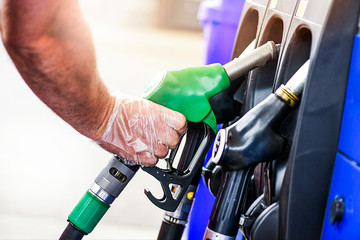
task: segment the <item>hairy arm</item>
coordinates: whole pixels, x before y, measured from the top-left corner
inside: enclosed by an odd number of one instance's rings
[[[3,5],[0,23],[0,29],[3,42],[9,54],[26,83],[39,98],[56,113],[80,133],[98,142],[100,146],[113,153],[143,165],[153,165],[161,158],[166,156],[168,149],[175,146],[186,129],[186,118],[181,114],[146,100],[120,96],[111,96],[101,80],[97,70],[93,43],[89,29],[83,18],[77,0],[3,0]]]
[[[2,11],[0,25],[2,40],[9,54],[21,75],[30,88],[44,103],[80,133],[94,140],[100,139],[106,127],[107,121],[111,114],[115,101],[102,82],[97,71],[94,47],[89,29],[83,18],[77,1],[73,0],[3,0]]]

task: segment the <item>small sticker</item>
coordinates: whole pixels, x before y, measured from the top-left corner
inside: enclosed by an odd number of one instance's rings
[[[169,188],[173,198],[174,199],[176,200],[180,193],[182,189],[182,186],[178,184],[175,184],[171,183],[170,185],[169,183]]]
[[[307,7],[308,3],[309,0],[301,0],[298,6],[297,13],[296,11],[296,16],[301,17],[303,17]]]
[[[279,0],[271,0],[269,8],[276,8],[278,1]]]
[[[194,196],[194,192],[190,192],[188,193],[187,194],[187,198],[190,200],[192,200]]]

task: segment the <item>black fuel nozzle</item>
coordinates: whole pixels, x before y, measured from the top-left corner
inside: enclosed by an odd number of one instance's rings
[[[281,154],[284,143],[284,139],[277,133],[277,131],[284,119],[291,110],[299,101],[305,82],[309,65],[308,60],[293,76],[286,85],[282,85],[279,89],[253,108],[238,121],[226,128],[219,131],[216,138],[213,150],[212,161],[217,164],[228,170],[235,170],[244,169],[254,165],[260,162],[273,160]]]
[[[275,94],[272,94],[241,118],[240,120],[227,128],[220,130],[217,136],[213,153],[213,161],[224,168],[224,169],[233,171],[235,170],[244,169],[263,161],[266,159],[271,160],[282,152],[282,147],[284,143],[284,139],[275,132],[274,129],[281,118],[282,119],[289,111],[289,106],[278,98]]]
[[[286,85],[282,85],[278,90],[248,112],[238,121],[226,128],[219,131],[213,149],[213,155],[210,161],[222,167],[223,171],[222,180],[217,194],[216,199],[204,237],[204,239],[217,239],[219,235],[224,239],[235,239],[239,227],[238,223],[245,206],[248,184],[250,180],[254,166],[259,163],[273,160],[281,153],[284,142],[283,138],[277,133],[278,128],[292,108],[298,104],[307,76],[309,65],[308,60],[295,74]]]

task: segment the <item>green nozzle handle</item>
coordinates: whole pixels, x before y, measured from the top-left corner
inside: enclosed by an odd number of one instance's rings
[[[209,103],[210,98],[220,92],[229,87],[230,83],[228,76],[221,64],[213,64],[211,65],[187,68],[180,70],[172,71],[168,71],[156,77],[145,86],[143,97],[147,99],[181,113],[185,116],[188,121],[195,122],[204,122],[208,124],[216,134],[217,130],[215,116]]]

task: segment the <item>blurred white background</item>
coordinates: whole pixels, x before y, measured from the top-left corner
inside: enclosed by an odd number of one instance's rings
[[[1,108],[0,119],[0,239],[57,239],[66,225],[67,217],[97,175],[111,157],[109,153],[102,150],[98,146],[79,134],[58,117],[37,98],[26,85],[17,72],[2,45],[0,43],[0,104]],[[84,0],[81,3],[86,17],[92,30],[97,53],[98,65],[103,80],[111,91],[120,91],[127,94],[140,96],[145,83],[162,70],[180,68],[201,64],[202,37],[194,15],[192,19],[187,18],[183,30],[158,27],[160,21],[162,26],[166,25],[166,14],[171,14],[163,3],[169,0]],[[96,228],[86,239],[155,239],[161,222],[163,211],[152,205],[143,194],[143,189],[148,188],[158,193],[160,188],[155,180],[141,171],[139,171]],[[196,13],[196,1],[189,1],[189,9]]]

